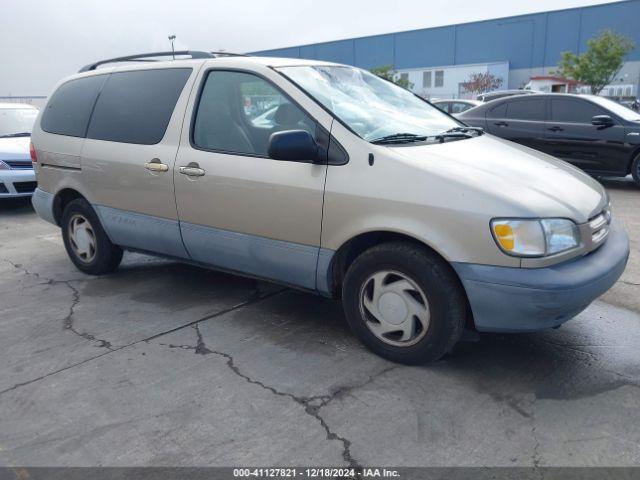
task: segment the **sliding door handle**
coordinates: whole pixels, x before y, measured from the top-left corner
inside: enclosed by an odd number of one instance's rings
[[[201,168],[198,163],[194,162],[190,162],[187,166],[179,166],[179,173],[189,176],[205,176],[205,170]]]
[[[159,159],[155,158],[150,161],[151,162],[145,163],[145,168],[150,171],[155,172],[167,172],[169,168],[168,165],[162,163]]]

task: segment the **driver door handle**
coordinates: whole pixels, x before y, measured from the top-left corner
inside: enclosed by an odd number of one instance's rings
[[[503,121],[499,121],[494,123],[495,126],[503,127],[507,127],[508,125],[508,123]]]
[[[188,165],[179,167],[179,173],[189,176],[205,176],[205,170],[201,168],[197,162],[190,162]]]
[[[557,132],[565,130],[561,127],[557,126],[554,126],[547,129],[548,130],[553,132]]]
[[[168,165],[162,163],[158,158],[154,158],[149,162],[145,163],[145,168],[150,171],[155,172],[167,172],[169,168],[168,169]]]

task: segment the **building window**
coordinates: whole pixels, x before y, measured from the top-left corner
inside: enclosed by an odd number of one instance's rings
[[[434,86],[437,87],[443,87],[444,85],[444,71],[440,70],[439,70],[435,72],[435,82]]]
[[[430,71],[426,71],[424,72],[423,73],[423,88],[431,88],[432,80],[432,72]]]
[[[407,83],[409,79],[409,74],[407,73],[401,73],[400,78],[403,82]]]

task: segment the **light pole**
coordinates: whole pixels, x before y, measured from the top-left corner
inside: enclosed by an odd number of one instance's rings
[[[172,54],[173,59],[175,60],[175,59],[174,40],[176,39],[176,35],[172,35],[168,36],[168,38],[170,41],[171,42]]]

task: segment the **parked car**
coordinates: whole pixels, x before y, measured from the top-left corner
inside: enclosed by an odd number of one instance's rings
[[[554,94],[511,97],[489,103],[462,114],[458,117],[467,124],[484,128],[492,134],[536,149],[566,161],[595,176],[625,176],[631,173],[636,183],[640,186],[640,114],[606,98],[588,95]]]
[[[441,100],[434,101],[431,103],[443,111],[450,114],[455,115],[459,114],[483,103],[479,100],[465,99],[445,99]]]
[[[499,90],[478,95],[476,99],[482,102],[488,102],[494,100],[511,96],[520,95],[527,95],[541,93],[537,91],[517,89],[519,90]]]
[[[0,199],[4,198],[30,196],[36,188],[36,181],[29,150],[31,130],[38,113],[37,109],[31,105],[11,103],[0,103]]]
[[[382,356],[403,363],[421,363],[439,358],[457,343],[465,326],[482,331],[515,332],[557,327],[578,313],[613,285],[625,268],[629,250],[627,234],[611,217],[607,193],[597,181],[563,162],[468,127],[404,89],[357,68],[312,60],[248,57],[207,58],[204,52],[189,52],[197,58],[102,69],[96,64],[58,84],[33,131],[33,151],[39,185],[32,201],[40,217],[60,226],[67,253],[78,269],[89,274],[104,274],[118,267],[125,249],[152,253],[213,268],[266,279],[342,300],[348,323],[365,345]],[[271,130],[253,126],[243,108],[242,91],[258,91],[278,97],[277,120]]]

